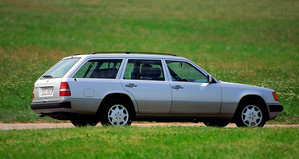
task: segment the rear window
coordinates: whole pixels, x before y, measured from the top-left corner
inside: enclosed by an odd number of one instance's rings
[[[80,58],[67,58],[69,59],[64,59],[60,61],[49,70],[41,77],[43,78],[60,78],[64,76],[70,69],[72,66],[78,62]]]

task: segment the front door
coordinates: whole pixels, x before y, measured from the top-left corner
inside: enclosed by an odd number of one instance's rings
[[[221,104],[221,90],[220,86],[216,83],[208,83],[206,76],[197,69],[191,64],[187,62],[173,61],[166,61],[171,77],[171,81],[170,83],[172,91],[172,101],[171,114],[191,114],[200,115],[202,114],[207,115],[211,115],[218,114],[220,110]]]
[[[123,88],[129,92],[135,97],[138,107],[140,115],[145,113],[148,114],[169,114],[171,105],[171,91],[170,86],[168,81],[165,81],[165,74],[163,69],[161,60],[147,60],[133,59],[129,59],[126,67],[123,79],[121,81]]]

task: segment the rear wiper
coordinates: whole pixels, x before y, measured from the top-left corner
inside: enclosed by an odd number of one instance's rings
[[[50,75],[44,75],[41,77],[48,78],[52,78],[52,76]]]

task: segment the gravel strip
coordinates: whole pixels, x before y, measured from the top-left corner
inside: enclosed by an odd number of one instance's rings
[[[70,128],[75,127],[70,123],[0,123],[0,130],[10,130],[29,129],[39,129],[58,128]],[[206,126],[202,123],[180,123],[174,122],[176,123],[132,123],[132,126],[146,127],[159,126]],[[299,127],[299,124],[267,124],[263,127]],[[229,125],[225,127],[231,128],[235,128],[237,126],[234,124],[229,124]],[[99,126],[101,126],[101,124],[96,125]]]

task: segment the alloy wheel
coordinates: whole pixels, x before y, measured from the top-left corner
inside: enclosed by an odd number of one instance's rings
[[[129,118],[129,114],[128,110],[122,105],[118,104],[116,105],[114,105],[109,109],[108,114],[108,119],[111,125],[118,126],[123,126],[127,124]]]
[[[241,114],[241,118],[243,122],[246,126],[250,126],[253,127],[258,126],[261,122],[263,118],[261,109],[257,106],[253,105],[249,105],[247,106],[243,109]]]

